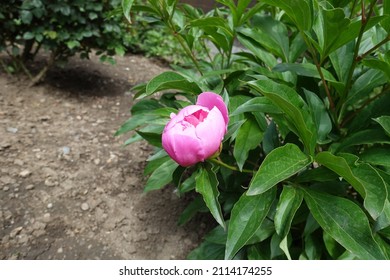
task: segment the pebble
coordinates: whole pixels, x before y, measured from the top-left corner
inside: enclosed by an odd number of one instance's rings
[[[14,162],[14,164],[21,166],[25,165],[24,164],[24,162],[23,161],[19,159],[15,159]]]
[[[88,211],[89,209],[89,204],[85,202],[81,204],[81,209],[84,211]]]
[[[63,155],[68,155],[70,152],[70,148],[66,146],[64,146],[63,148],[62,146],[62,151]]]
[[[10,188],[8,186],[5,186],[3,187],[3,191],[6,191],[4,192],[9,191]]]
[[[19,226],[21,227],[17,227],[13,229],[10,233],[10,237],[13,238],[19,234],[23,228],[24,227]]]
[[[50,209],[54,206],[53,205],[52,203],[48,203],[47,208]]]
[[[34,185],[31,184],[25,187],[26,190],[30,190],[34,189]]]
[[[43,221],[45,222],[49,222],[51,218],[51,214],[49,213],[45,213],[43,216]]]
[[[7,127],[7,132],[14,133],[16,133],[18,130],[18,128],[11,127]]]
[[[59,249],[58,247],[57,253],[59,254],[63,253],[63,249],[61,246]]]
[[[26,169],[24,170],[23,171],[19,173],[19,177],[20,175],[23,179],[24,178],[28,177],[31,173],[32,172],[27,169]]]
[[[59,184],[58,183],[55,179],[51,178],[53,177],[48,177],[45,181],[44,184],[49,187],[53,187]]]
[[[94,158],[94,163],[95,165],[99,165],[101,161],[100,159],[96,158],[95,160]]]

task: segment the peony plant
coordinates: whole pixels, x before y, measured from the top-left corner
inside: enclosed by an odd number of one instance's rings
[[[192,201],[181,215],[179,223],[184,224],[200,212],[209,212],[218,225],[205,236],[202,244],[188,255],[189,259],[390,259],[390,37],[390,2],[374,0],[348,1],[293,0],[281,1],[219,0],[220,6],[206,13],[189,5],[173,0],[148,0],[146,5],[137,1],[122,0],[126,16],[139,11],[147,12],[154,21],[167,26],[182,47],[191,63],[177,65],[147,82],[133,88],[135,102],[131,109],[132,117],[118,130],[117,134],[133,131],[126,145],[143,138],[156,148],[145,168],[146,181],[145,192],[173,185],[178,195],[191,197]],[[201,59],[197,54],[198,49],[203,49],[208,59]]]

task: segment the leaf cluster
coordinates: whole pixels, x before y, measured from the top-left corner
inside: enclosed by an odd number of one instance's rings
[[[206,236],[204,243],[190,254],[189,258],[218,259],[390,259],[390,89],[389,85],[390,53],[390,1],[363,0],[351,1],[294,0],[288,1],[262,0],[249,7],[251,0],[218,0],[219,6],[207,13],[186,4],[180,4],[173,0],[149,1],[146,6],[135,1],[122,0],[125,16],[141,11],[148,13],[172,30],[192,64],[175,65],[172,69],[133,89],[138,102],[131,108],[132,116],[117,132],[119,134],[136,131],[126,144],[143,138],[156,147],[156,153],[149,158],[145,173],[150,176],[145,190],[158,189],[171,182],[175,184],[180,195],[195,191],[198,195],[181,216],[180,223],[185,223],[198,212],[209,211],[219,225]],[[161,134],[170,114],[195,101],[201,91],[213,91],[221,95],[228,105],[230,121],[220,157],[188,168],[183,168],[174,163],[161,148]],[[214,46],[214,53],[207,49],[207,59],[198,58],[194,49],[195,45],[206,46],[207,42]]]

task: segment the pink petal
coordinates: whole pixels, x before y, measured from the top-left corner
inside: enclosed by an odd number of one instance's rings
[[[202,147],[204,151],[204,159],[206,159],[213,155],[220,147],[221,142],[225,134],[226,128],[225,121],[220,111],[216,107],[209,112],[209,113],[206,119],[201,123],[199,123],[195,130],[196,136],[200,139]]]
[[[215,93],[211,92],[202,92],[198,97],[196,105],[204,106],[210,110],[211,110],[215,107],[214,106],[218,108],[222,115],[223,116],[226,127],[227,127],[229,120],[227,107],[223,100],[221,96]]]
[[[200,141],[195,133],[195,127],[189,126],[184,129],[181,123],[177,123],[169,129],[165,129],[162,136],[162,143],[163,147],[170,157],[178,163],[184,167],[192,165],[205,159],[204,151]]]

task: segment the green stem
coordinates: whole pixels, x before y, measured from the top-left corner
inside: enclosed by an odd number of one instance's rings
[[[390,35],[388,35],[388,36],[376,45],[374,46],[369,50],[362,54],[357,57],[357,61],[360,61],[365,57],[370,54],[377,49],[383,45],[390,41]]]
[[[374,8],[375,5],[378,0],[373,0],[371,3],[369,12],[366,16],[364,10],[362,10],[362,18],[361,22],[362,22],[358,37],[355,46],[353,60],[352,64],[349,71],[347,80],[345,88],[338,106],[343,106],[345,102],[344,102],[348,92],[350,89],[352,85],[352,80],[354,71],[359,61],[358,59],[358,55],[363,35],[365,31],[365,29],[373,12]],[[341,110],[337,107],[337,111]]]
[[[249,173],[253,174],[255,172],[252,170],[244,169],[240,170],[240,169],[234,166],[229,165],[223,162],[222,161],[215,158],[210,158],[212,159],[207,159],[210,161],[214,163],[224,167],[233,171],[236,171],[245,173]]]

